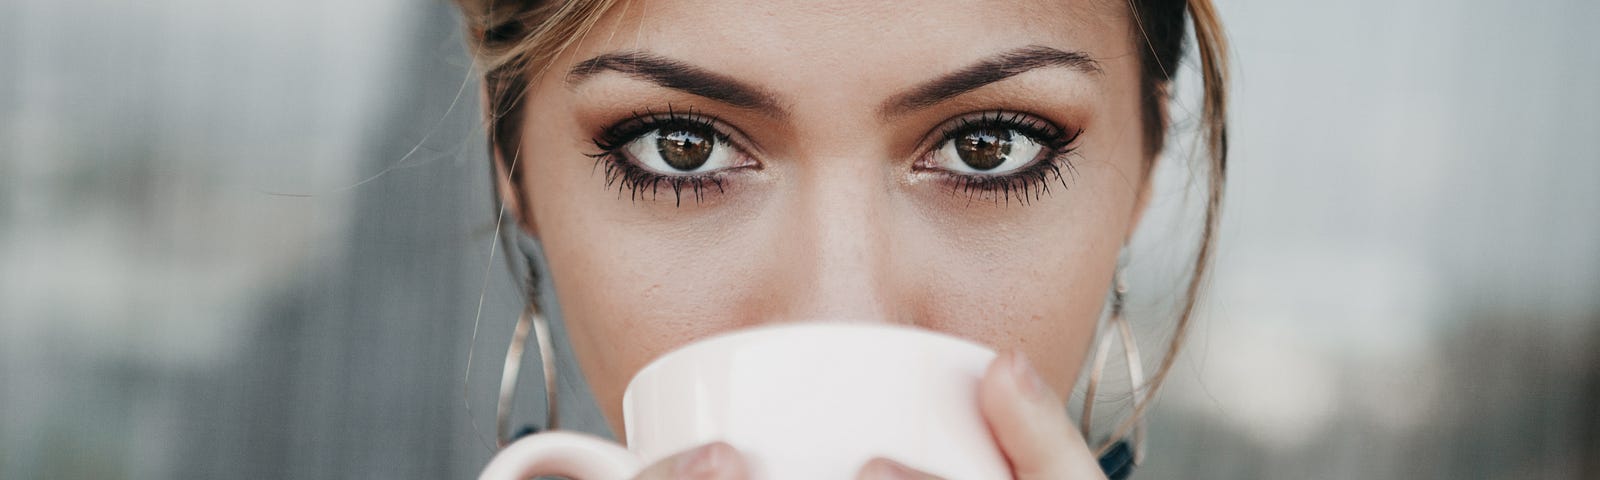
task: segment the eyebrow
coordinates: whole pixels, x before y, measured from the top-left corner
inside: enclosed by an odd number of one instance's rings
[[[574,86],[602,72],[613,71],[652,82],[662,86],[718,101],[736,107],[761,111],[773,116],[784,117],[786,113],[774,96],[762,89],[739,81],[731,77],[703,69],[683,62],[644,52],[631,51],[604,54],[579,63],[569,70],[566,80],[569,86]]]
[[[579,63],[569,70],[565,82],[570,86],[575,86],[603,72],[611,71],[652,82],[664,87],[711,99],[736,107],[761,111],[775,117],[786,117],[787,113],[775,96],[763,89],[684,62],[645,52],[627,51],[603,54]],[[1061,66],[1099,77],[1103,72],[1100,63],[1083,52],[1033,45],[1010,50],[991,56],[958,70],[926,82],[905,93],[890,98],[879,110],[880,116],[891,117],[930,107],[976,89],[1037,69]]]
[[[1051,67],[1064,67],[1097,77],[1104,73],[1099,63],[1084,52],[1074,51],[1065,51],[1049,47],[1033,45],[1012,50],[992,56],[961,69],[924,83],[908,92],[889,99],[880,109],[880,116],[890,117],[930,107],[960,95],[996,82],[1037,69]]]

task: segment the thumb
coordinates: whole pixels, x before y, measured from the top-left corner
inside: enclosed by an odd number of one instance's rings
[[[1023,354],[1013,351],[1000,356],[991,364],[980,383],[979,401],[980,407],[1000,447],[1011,464],[1014,476],[1019,480],[1104,479],[1104,474],[1081,435],[1072,428],[1064,403],[1031,366]]]

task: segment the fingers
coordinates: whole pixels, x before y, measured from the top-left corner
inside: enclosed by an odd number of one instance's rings
[[[980,407],[1003,452],[1011,464],[1015,478],[1019,480],[1098,479],[1105,478],[1092,454],[1082,438],[1072,427],[1063,402],[1030,365],[1023,354],[1013,351],[999,356],[989,367],[979,386]]]
[[[882,458],[877,458],[867,463],[857,474],[856,480],[940,480],[939,478],[930,474],[918,471],[894,461]]]
[[[634,480],[742,480],[748,478],[748,471],[741,455],[729,444],[722,442],[716,442],[677,454],[662,460],[648,467],[637,476]]]

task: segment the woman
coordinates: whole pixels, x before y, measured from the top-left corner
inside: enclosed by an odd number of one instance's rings
[[[621,394],[632,375],[655,356],[708,334],[765,323],[822,320],[893,322],[946,332],[1007,352],[991,365],[979,389],[982,411],[1018,479],[1097,478],[1096,451],[1085,443],[1058,392],[1070,392],[1098,337],[1127,329],[1097,329],[1109,298],[1120,305],[1120,288],[1112,289],[1122,254],[1149,197],[1150,172],[1167,137],[1170,70],[1176,68],[1192,20],[1204,86],[1202,129],[1209,156],[1210,193],[1201,248],[1176,326],[1181,339],[1206,262],[1225,163],[1223,39],[1210,0],[924,2],[900,1],[579,0],[562,2],[462,0],[472,43],[483,67],[496,179],[506,217],[542,244],[580,367],[614,432],[621,433]],[[679,454],[648,469],[639,478],[741,478],[744,467],[736,451],[723,443]],[[1148,381],[1138,386],[1136,419],[1168,371],[1180,341],[1174,340]],[[868,464],[862,478],[917,478],[921,475],[887,459]],[[1111,435],[1119,441],[1133,429],[1130,419]]]

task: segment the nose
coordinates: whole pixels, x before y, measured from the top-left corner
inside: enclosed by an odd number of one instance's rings
[[[778,317],[783,320],[800,321],[901,322],[894,307],[896,293],[893,278],[893,192],[881,169],[881,163],[857,158],[816,159],[811,168],[797,174],[783,206],[783,238],[774,261],[785,263],[785,285],[777,285],[786,306]]]

